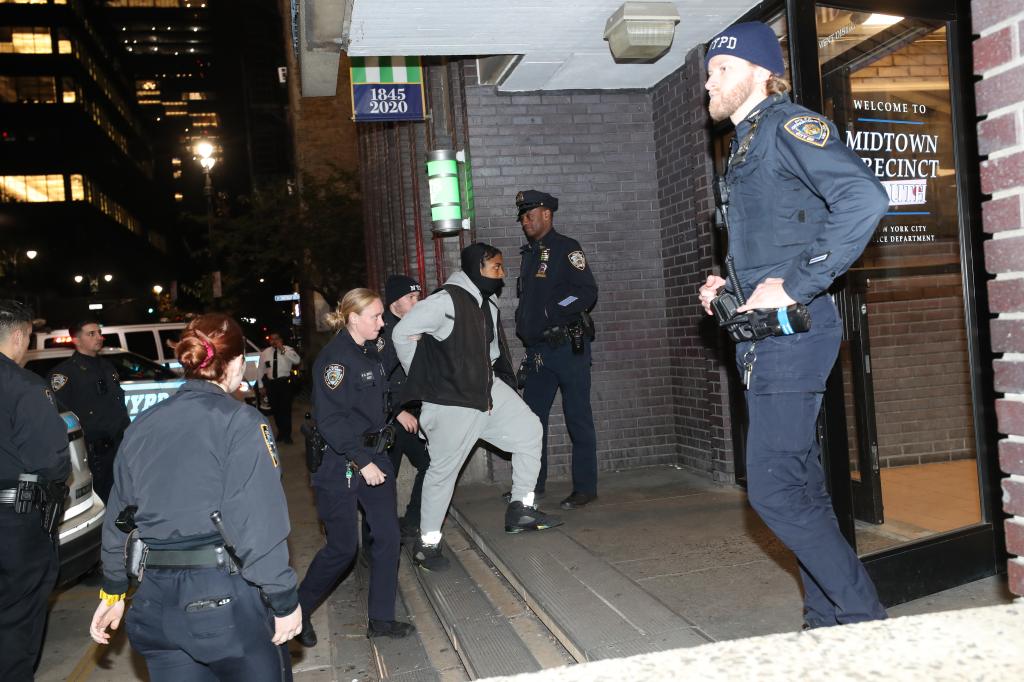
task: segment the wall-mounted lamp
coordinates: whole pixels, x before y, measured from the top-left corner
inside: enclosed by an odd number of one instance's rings
[[[645,60],[654,60],[668,50],[673,41],[675,25],[681,20],[673,2],[625,2],[607,19],[604,37],[608,42],[614,59]]]
[[[465,153],[449,150],[436,150],[427,153],[427,171],[431,208],[432,232],[437,236],[447,236],[457,234],[463,229],[468,229],[468,221],[463,219],[460,185],[459,162],[465,162]]]

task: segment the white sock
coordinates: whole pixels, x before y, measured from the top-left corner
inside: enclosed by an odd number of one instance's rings
[[[529,492],[524,496],[522,500],[522,504],[527,507],[532,507],[534,502],[534,492]]]
[[[422,534],[421,539],[422,543],[426,545],[435,545],[439,544],[442,538],[442,533],[439,531],[433,531],[426,533]]]

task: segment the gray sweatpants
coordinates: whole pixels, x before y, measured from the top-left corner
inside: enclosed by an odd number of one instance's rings
[[[477,440],[483,440],[504,451],[511,453],[513,483],[512,500],[520,500],[533,491],[539,472],[543,431],[539,420],[518,394],[502,381],[495,379],[491,392],[493,407],[489,413],[468,408],[423,402],[419,422],[428,439],[430,463],[423,482],[420,526],[423,534],[440,531],[452,497],[457,477],[464,463],[472,451]]]

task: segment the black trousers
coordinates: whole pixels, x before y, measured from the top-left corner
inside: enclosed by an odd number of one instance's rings
[[[106,505],[114,482],[113,467],[115,458],[119,444],[119,441],[104,437],[93,439],[87,439],[86,443],[88,464],[93,478],[93,488]]]
[[[4,538],[4,551],[0,552],[0,680],[15,682],[33,679],[33,672],[39,657],[47,614],[47,600],[56,583],[59,566],[57,548],[41,527],[39,510],[24,514],[15,514],[12,505],[0,505],[0,533]]]
[[[362,507],[375,539],[371,550],[368,604],[368,618],[375,620],[394,620],[400,545],[400,537],[396,512],[395,479],[388,462],[378,462],[387,477],[386,482],[378,486],[368,486],[358,473],[351,480],[351,485],[343,483],[330,488],[315,487],[317,512],[326,533],[326,544],[313,559],[298,590],[299,600],[304,613],[311,613],[330,593],[352,564],[358,545],[358,508]]]
[[[292,411],[293,393],[290,379],[286,377],[272,380],[264,379],[264,384],[277,428],[277,439],[289,441],[292,437]]]
[[[276,646],[272,642],[274,627],[273,616],[261,600],[258,588],[248,583],[239,575],[231,575],[224,569],[147,569],[125,618],[127,634],[132,647],[145,658],[151,682],[209,682],[233,680],[240,682],[292,682],[291,660],[287,645]],[[197,609],[189,604],[216,601],[216,607]]]

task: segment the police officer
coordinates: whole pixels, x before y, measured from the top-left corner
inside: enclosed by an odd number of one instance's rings
[[[89,467],[93,476],[93,486],[100,498],[106,503],[113,483],[113,462],[125,430],[130,422],[118,374],[111,363],[99,355],[105,341],[96,319],[85,319],[72,325],[69,330],[76,349],[72,356],[52,369],[48,377],[60,409],[74,412],[81,422],[86,444]]]
[[[280,333],[272,333],[269,337],[270,345],[260,353],[260,377],[277,426],[277,443],[292,444],[292,421],[291,417],[293,396],[292,385],[292,369],[300,363],[300,357],[292,347],[285,345]]]
[[[338,312],[329,316],[328,321],[340,330],[316,358],[313,374],[313,416],[328,449],[319,468],[311,475],[319,518],[325,528],[327,543],[314,557],[300,586],[299,597],[306,619],[300,643],[313,647],[317,640],[308,616],[330,592],[356,556],[358,532],[358,506],[362,507],[373,537],[369,593],[367,637],[403,637],[415,630],[411,624],[394,620],[400,542],[394,474],[387,452],[388,440],[386,398],[389,383],[376,344],[382,325],[383,306],[377,293],[361,288],[348,291],[339,303]]]
[[[889,203],[884,189],[856,155],[844,145],[836,126],[816,113],[789,101],[782,54],[775,33],[763,23],[736,24],[712,40],[706,56],[710,115],[717,121],[729,118],[736,126],[722,199],[728,218],[730,281],[711,274],[698,292],[705,311],[713,315],[711,302],[723,287],[742,298],[738,313],[762,309],[782,309],[797,303],[805,305],[812,321],[808,331],[739,342],[736,348],[737,365],[745,380],[749,421],[747,452],[748,495],[753,508],[799,559],[805,596],[805,627],[811,628],[887,617],[869,577],[839,529],[826,488],[816,439],[815,424],[827,378],[836,359],[842,335],[841,321],[827,288],[859,257]]]
[[[43,527],[39,498],[27,507],[14,502],[20,482],[23,491],[38,494],[50,481],[62,485],[70,473],[67,427],[60,417],[51,392],[42,378],[20,367],[28,347],[32,330],[32,314],[28,308],[13,300],[0,300],[0,463],[0,532],[4,539],[0,559],[0,680],[31,680],[42,643],[48,597],[56,582],[59,566],[56,542]],[[38,477],[34,484],[24,480],[30,477]]]
[[[404,515],[399,520],[402,537],[416,540],[420,534],[420,509],[423,481],[430,462],[425,443],[418,436],[419,405],[405,405],[395,417],[400,428],[396,428],[395,442],[389,452],[396,480],[399,474],[403,453],[417,470]],[[389,380],[392,398],[397,398],[407,375],[399,362],[391,337],[396,324],[420,301],[421,287],[417,281],[405,275],[396,275],[389,276],[385,284],[385,310],[383,316],[384,326],[377,341]]]
[[[577,241],[553,230],[553,214],[558,208],[558,198],[537,190],[526,190],[517,194],[518,219],[529,242],[521,250],[522,257],[518,287],[519,304],[516,313],[516,333],[526,346],[524,400],[541,421],[544,431],[541,467],[534,493],[541,495],[546,489],[549,415],[556,391],[561,390],[565,421],[572,443],[572,493],[560,503],[562,509],[571,510],[585,505],[597,498],[597,471],[596,436],[590,399],[591,381],[591,346],[593,327],[588,314],[596,303],[598,288],[584,252]]]
[[[300,630],[302,621],[296,590],[296,575],[290,567],[286,541],[290,528],[277,448],[269,425],[256,409],[232,398],[245,373],[244,338],[238,323],[224,314],[212,313],[195,318],[184,330],[175,351],[187,379],[175,395],[139,416],[127,432],[115,465],[115,482],[103,528],[101,600],[93,616],[89,634],[99,644],[109,643],[108,627],[116,630],[125,611],[124,597],[129,584],[124,555],[126,529],[134,525],[148,549],[126,627],[132,647],[145,658],[151,680],[292,680],[287,642]]]

